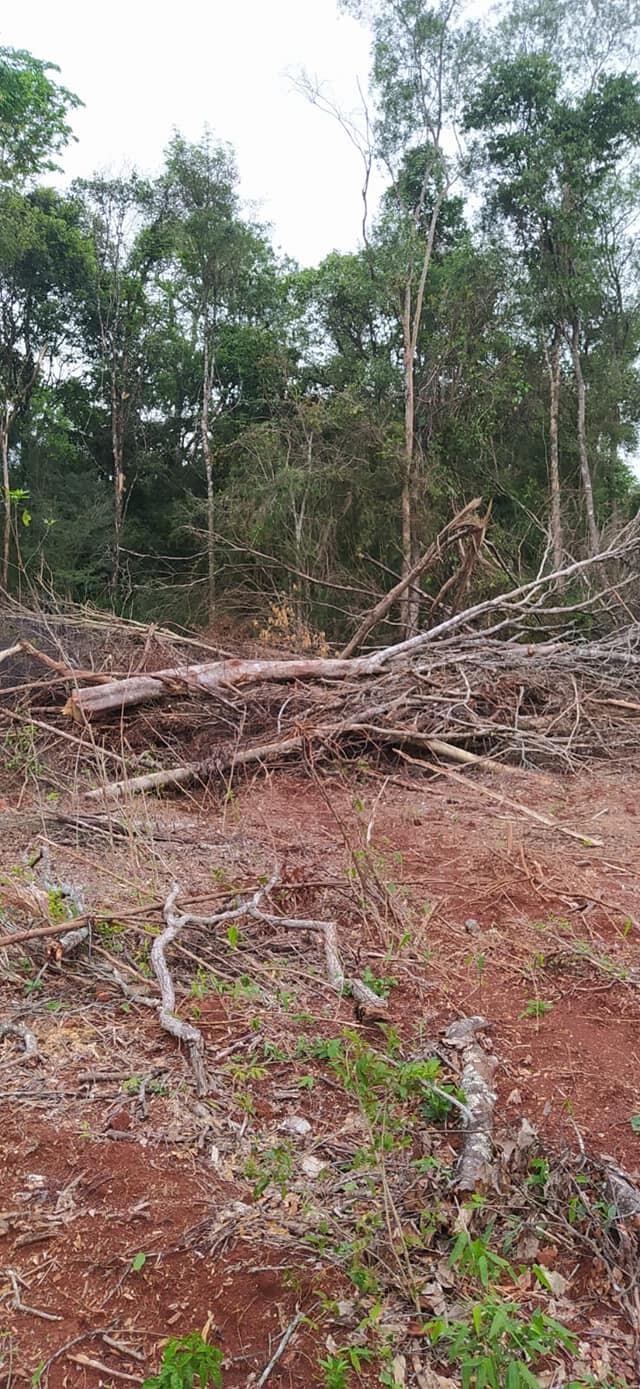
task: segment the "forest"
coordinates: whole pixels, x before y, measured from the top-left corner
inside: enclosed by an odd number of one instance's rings
[[[324,87],[302,74],[290,99],[315,103],[318,120],[337,120],[361,160],[362,223],[353,252],[329,254],[319,266],[296,266],[242,205],[234,153],[217,130],[191,144],[176,130],[157,173],[97,174],[62,188],[57,172],[80,98],[63,86],[54,63],[16,49],[0,49],[0,436],[3,518],[0,584],[9,593],[108,605],[125,615],[186,624],[230,619],[317,651],[350,635],[355,618],[409,573],[453,516],[475,499],[483,514],[483,547],[455,539],[389,611],[386,631],[405,637],[459,606],[465,592],[483,598],[603,549],[637,511],[640,315],[638,250],[640,89],[636,68],[638,16],[631,0],[570,5],[564,0],[516,0],[480,18],[457,0],[343,0],[342,8],[371,28],[371,71],[358,111],[342,111]]]

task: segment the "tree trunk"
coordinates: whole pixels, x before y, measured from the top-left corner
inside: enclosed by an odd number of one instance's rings
[[[111,396],[112,451],[114,474],[114,548],[111,579],[112,598],[117,598],[120,581],[120,572],[125,493],[124,450],[124,403],[122,391],[118,386],[116,370],[112,369]]]
[[[556,326],[549,363],[550,394],[549,409],[549,471],[550,493],[550,517],[553,563],[553,569],[558,570],[562,568],[563,544],[559,463],[559,411],[560,389],[560,329]]]
[[[595,513],[592,484],[588,455],[586,435],[586,392],[580,353],[580,324],[577,318],[572,325],[571,347],[577,394],[577,432],[581,477],[584,496],[590,551],[592,555],[598,554],[599,536]]]
[[[208,570],[208,618],[210,623],[214,621],[215,611],[215,550],[213,464],[209,431],[209,421],[212,383],[209,356],[209,347],[205,336],[204,355],[203,386],[201,421],[201,432],[207,491],[207,548]]]
[[[448,188],[447,182],[438,194],[431,214],[415,298],[415,302],[412,307],[412,273],[408,273],[403,306],[403,352],[405,387],[405,428],[404,473],[402,495],[402,578],[406,577],[419,557],[419,543],[415,531],[416,462],[415,457],[415,368],[427,278],[432,256],[438,219]],[[401,621],[405,637],[414,636],[418,630],[420,601],[419,594],[409,586],[405,590],[401,605]],[[422,199],[416,213],[416,230],[422,209]]]
[[[406,282],[403,318],[403,334],[405,390],[404,437],[404,466],[401,502],[402,520],[402,579],[406,579],[413,567],[414,549],[414,530],[412,509],[415,431],[415,401],[414,356],[412,338],[411,307],[411,285]],[[410,586],[406,586],[402,595],[401,606],[401,623],[404,636],[412,636],[417,629],[418,606]]]
[[[4,511],[2,569],[2,588],[8,590],[10,553],[11,525],[11,505],[9,469],[9,420],[6,411],[0,423],[0,450],[2,462],[2,491]]]

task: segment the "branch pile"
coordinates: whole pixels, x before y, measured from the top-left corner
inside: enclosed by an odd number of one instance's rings
[[[628,572],[640,546],[634,528],[605,552],[476,604],[403,642],[367,653],[326,658],[226,659],[170,666],[154,672],[104,679],[95,672],[66,670],[72,689],[63,711],[74,720],[87,748],[95,746],[97,725],[106,741],[115,730],[122,749],[122,734],[140,706],[156,704],[186,732],[189,757],[175,757],[172,767],[123,778],[88,794],[95,797],[184,785],[249,766],[318,756],[323,752],[361,755],[366,748],[393,755],[411,749],[464,764],[493,759],[522,766],[559,765],[569,769],[593,757],[623,754],[637,745],[637,721],[640,714],[640,623],[631,621],[621,591],[636,575]],[[594,616],[607,635],[590,640],[576,636]],[[143,720],[153,742],[153,714],[145,711]],[[370,630],[367,618],[361,623],[359,641]],[[207,730],[194,737],[199,715]],[[569,601],[569,588],[583,595]],[[623,612],[626,626],[614,625]]]

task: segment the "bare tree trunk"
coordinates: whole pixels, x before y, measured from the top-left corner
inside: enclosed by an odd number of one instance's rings
[[[125,479],[124,464],[124,404],[121,391],[118,387],[117,374],[114,366],[112,370],[111,393],[112,453],[114,472],[114,548],[111,579],[112,597],[116,597],[119,589],[123,524],[124,524]]]
[[[4,511],[2,569],[2,588],[8,589],[10,553],[11,525],[11,494],[9,472],[9,420],[8,413],[6,409],[0,422],[0,450],[2,462],[2,491]]]
[[[582,484],[584,495],[590,551],[592,555],[597,554],[599,547],[599,534],[595,514],[592,483],[588,457],[586,434],[586,392],[580,353],[580,326],[579,319],[575,319],[572,327],[571,348],[577,392],[577,433]]]
[[[208,618],[210,623],[214,621],[215,611],[215,551],[213,465],[209,428],[209,423],[212,383],[209,355],[209,347],[205,334],[202,407],[201,418],[201,431],[207,490],[207,547],[208,569]]]
[[[415,530],[414,500],[416,487],[415,432],[415,368],[427,278],[432,256],[439,215],[448,190],[446,183],[436,198],[431,215],[423,255],[415,302],[412,307],[412,276],[409,272],[405,288],[403,311],[403,352],[405,387],[405,429],[404,470],[402,494],[402,577],[405,578],[418,558],[419,546]],[[420,596],[408,586],[403,596],[401,606],[401,619],[404,635],[410,637],[418,631]],[[418,215],[423,211],[421,198]]]
[[[549,409],[549,471],[550,493],[550,517],[553,563],[554,570],[561,570],[563,555],[563,542],[561,508],[561,495],[559,465],[559,411],[560,389],[560,346],[561,336],[560,329],[556,326],[549,363],[550,394]]]
[[[402,578],[406,579],[412,570],[414,545],[412,508],[414,453],[415,408],[414,355],[412,351],[411,302],[411,285],[409,280],[406,286],[403,313],[403,332],[405,391],[404,437],[404,461],[401,503],[402,525]],[[415,604],[411,600],[410,588],[406,586],[403,592],[401,604],[401,622],[404,636],[413,635],[415,623]]]

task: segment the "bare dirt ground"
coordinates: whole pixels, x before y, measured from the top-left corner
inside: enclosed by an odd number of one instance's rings
[[[167,1338],[200,1331],[224,1350],[224,1389],[251,1386],[462,1385],[462,1368],[426,1328],[440,1315],[461,1317],[469,1304],[494,1297],[527,1317],[542,1310],[575,1334],[569,1349],[558,1343],[530,1360],[540,1385],[636,1385],[637,1295],[627,1274],[638,1215],[613,1228],[597,1173],[607,1154],[632,1178],[640,1176],[640,913],[638,900],[639,784],[636,767],[603,764],[575,776],[477,769],[465,785],[444,775],[427,782],[416,769],[325,766],[321,778],[284,768],[219,791],[125,804],[99,825],[88,823],[73,768],[48,770],[46,734],[35,749],[4,740],[1,871],[14,888],[48,876],[81,889],[87,910],[101,914],[89,946],[57,962],[40,939],[0,949],[1,1021],[25,1025],[37,1039],[37,1057],[28,1057],[15,1031],[0,1041],[0,1384],[93,1387],[136,1383],[157,1370]],[[271,904],[277,913],[337,920],[344,963],[388,997],[389,1024],[362,1023],[327,984],[318,937],[248,922],[227,928],[190,927],[169,953],[182,1016],[203,1033],[211,1091],[197,1098],[188,1057],[140,996],[158,1000],[148,954],[172,880],[207,913],[254,889],[276,861],[283,877]],[[438,1114],[410,1089],[394,1089],[393,1068],[419,1057],[441,1057],[440,1086],[457,1079],[440,1040],[448,1023],[475,1013],[487,1018],[487,1043],[496,1059],[497,1182],[475,1205],[456,1193],[454,1174],[462,1137],[455,1108]],[[507,1263],[486,1268],[454,1256],[459,1232],[479,1237]],[[481,793],[482,785],[550,816],[557,828],[545,828]],[[4,904],[1,933],[29,927],[29,912]]]

